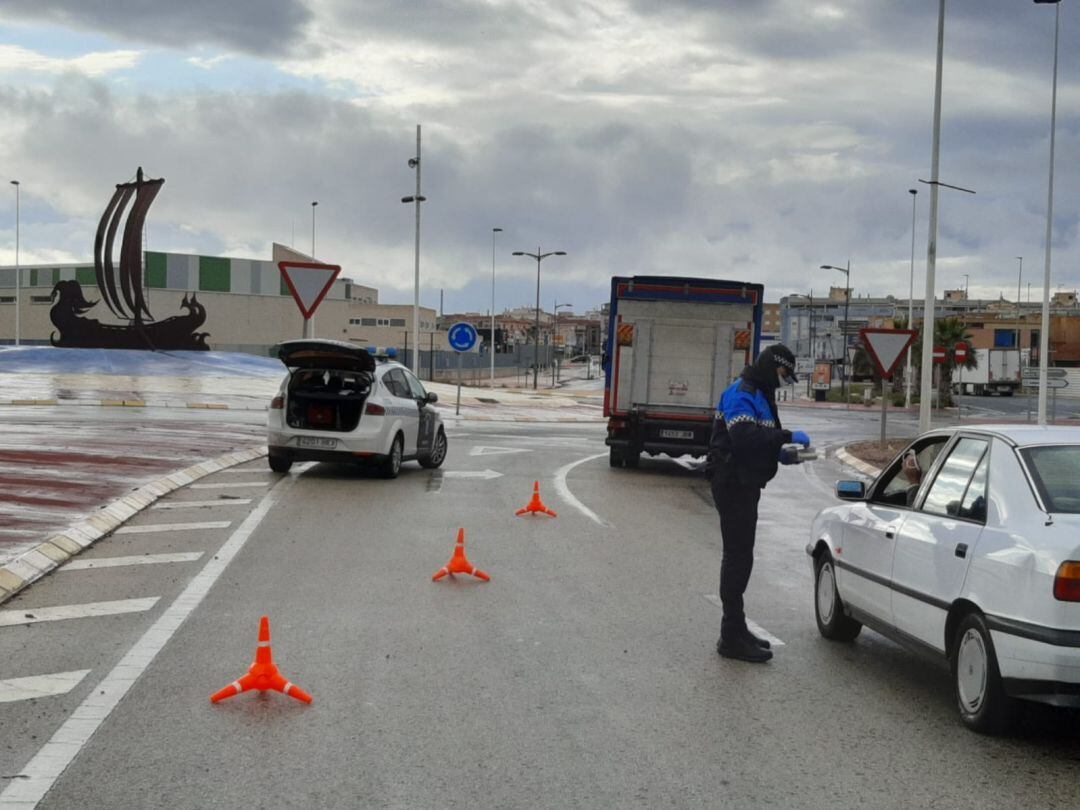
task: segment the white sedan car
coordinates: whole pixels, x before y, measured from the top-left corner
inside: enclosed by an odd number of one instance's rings
[[[438,399],[435,393],[426,391],[417,378],[406,368],[381,354],[341,341],[308,339],[283,342],[274,349],[289,371],[268,411],[268,459],[271,470],[287,473],[294,461],[360,462],[378,465],[385,477],[396,478],[403,461],[416,459],[423,467],[436,468],[444,462],[448,444],[440,416],[431,405]]]
[[[934,431],[921,435],[868,486],[860,481],[838,481],[837,496],[853,502],[824,509],[814,520],[807,550],[814,563],[816,620],[822,636],[851,642],[864,625],[952,667],[956,701],[964,724],[979,732],[1003,731],[1015,720],[1022,699],[1059,706],[1080,707],[1080,429],[1030,426],[977,426]]]

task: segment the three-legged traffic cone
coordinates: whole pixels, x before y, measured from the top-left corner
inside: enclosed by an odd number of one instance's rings
[[[539,483],[534,481],[534,489],[532,498],[526,506],[516,511],[515,515],[520,516],[532,513],[539,513],[546,514],[553,517],[557,517],[557,513],[545,506],[540,497],[539,490]]]
[[[287,680],[281,675],[273,662],[270,640],[269,621],[267,616],[263,616],[261,620],[255,661],[251,666],[248,673],[213,695],[210,702],[216,703],[240,693],[252,690],[265,691],[270,690],[277,691],[306,703],[312,703],[312,697],[299,687]]]
[[[472,575],[484,581],[490,581],[490,576],[486,573],[472,565],[465,556],[464,543],[465,530],[459,527],[455,548],[451,560],[432,577],[433,581],[437,581],[449,574],[463,574]]]

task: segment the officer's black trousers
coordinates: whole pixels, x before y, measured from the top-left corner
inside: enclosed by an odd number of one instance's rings
[[[718,481],[714,479],[712,483],[713,498],[720,517],[723,551],[720,580],[720,594],[723,610],[721,626],[721,637],[733,639],[747,632],[743,596],[749,581],[753,565],[753,553],[761,489],[756,486],[748,486],[733,482]]]

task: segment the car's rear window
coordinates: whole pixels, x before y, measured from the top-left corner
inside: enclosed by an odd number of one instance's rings
[[[1080,513],[1080,445],[1063,445],[1024,448],[1021,452],[1033,474],[1036,486],[1049,512],[1066,513]]]

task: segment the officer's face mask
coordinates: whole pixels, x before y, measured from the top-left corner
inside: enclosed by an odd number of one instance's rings
[[[777,368],[777,373],[779,385],[793,385],[794,381],[791,376],[790,373],[786,367],[781,366]]]

